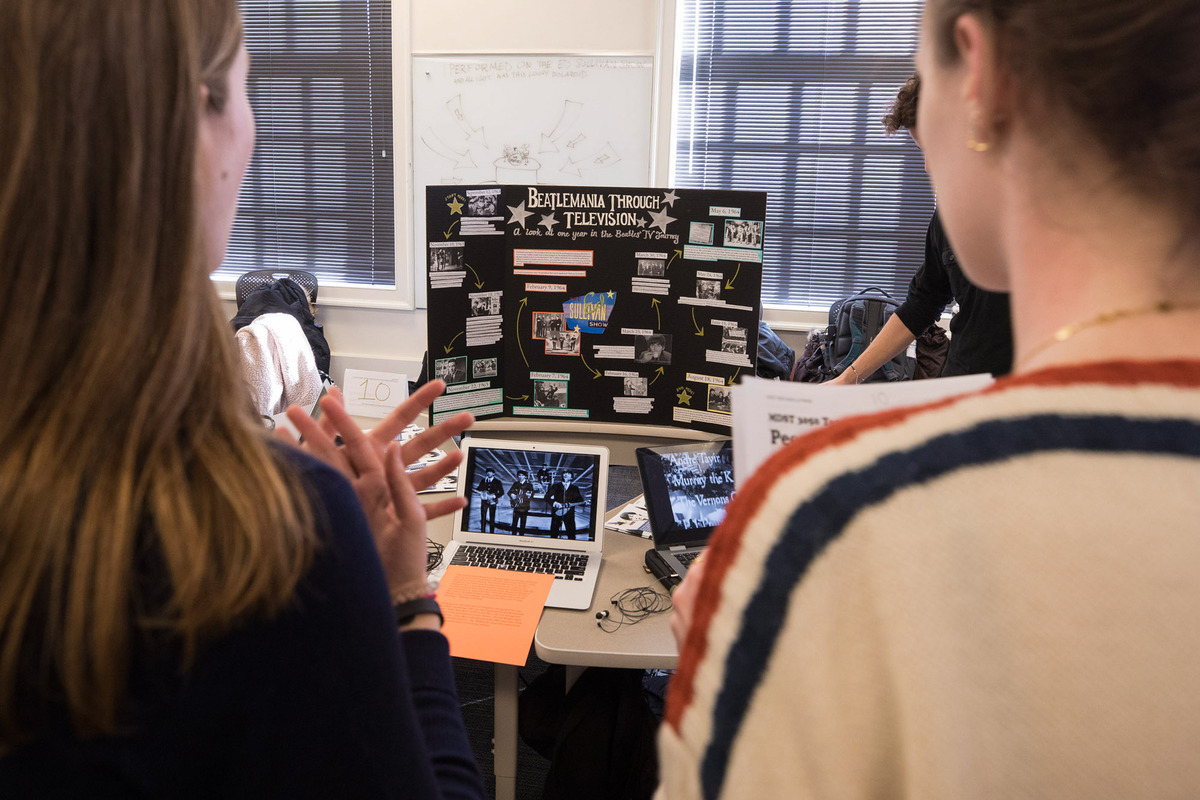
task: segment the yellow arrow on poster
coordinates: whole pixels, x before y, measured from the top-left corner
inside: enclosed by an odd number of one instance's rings
[[[444,346],[444,350],[447,355],[454,351],[453,347],[454,341],[458,338],[463,335],[463,332],[458,332],[450,341],[448,345]]]
[[[668,269],[675,259],[682,256],[682,250],[677,249],[673,251],[673,255],[669,260],[665,268]]]
[[[704,336],[704,328],[697,323],[695,316],[695,310],[693,307],[692,311],[692,315],[694,326],[696,329],[695,335],[700,336]]]
[[[665,368],[660,366],[656,369],[654,379],[650,380],[648,385],[653,385],[655,381],[665,373]]]
[[[580,357],[583,364],[593,375],[593,379],[597,379],[602,377],[602,373],[596,370],[589,365],[584,358],[581,346]]]
[[[661,302],[656,298],[652,298],[651,303],[656,313],[657,317],[657,323],[656,330],[661,328],[661,317],[660,308]]]
[[[476,271],[468,264],[465,264],[466,268],[471,271],[473,275],[475,275],[476,280],[475,287],[481,290],[484,286],[484,284]],[[726,288],[732,288],[731,286]]]
[[[731,290],[735,288],[733,284],[737,277],[740,272],[740,263],[738,263],[735,271],[735,275],[726,282],[724,288]]]
[[[458,225],[460,220],[457,219],[452,221],[448,229],[443,234],[445,239],[449,239],[456,225]]]
[[[520,334],[520,320],[521,312],[526,306],[529,298],[523,298],[519,301],[519,305],[516,324],[517,336],[517,340],[522,357],[523,360],[527,368],[530,367],[528,361],[523,349],[522,337]]]
[[[509,400],[520,401],[526,401],[530,398],[528,394],[516,397],[508,396],[504,397]]]
[[[728,385],[732,386],[736,378],[740,372],[740,367],[735,371],[734,375],[729,378]]]

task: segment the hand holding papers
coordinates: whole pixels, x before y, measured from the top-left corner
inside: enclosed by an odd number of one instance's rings
[[[982,389],[993,383],[992,375],[980,374],[928,380],[837,386],[747,378],[732,388],[733,443],[735,480],[739,487],[774,450],[786,444],[794,437],[844,417],[925,403]]]

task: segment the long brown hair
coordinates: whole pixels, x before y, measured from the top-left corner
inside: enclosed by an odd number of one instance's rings
[[[0,667],[0,751],[38,733],[37,710],[54,697],[65,701],[77,736],[114,732],[124,724],[132,654],[141,636],[155,629],[175,638],[185,667],[205,642],[249,618],[273,615],[285,605],[310,562],[314,545],[312,518],[297,478],[279,463],[239,380],[231,340],[200,250],[195,171],[201,83],[219,90],[242,37],[236,0],[6,0],[0,7],[0,348],[6,360],[0,380]]]

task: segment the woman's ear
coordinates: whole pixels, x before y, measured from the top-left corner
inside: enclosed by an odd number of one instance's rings
[[[977,123],[978,130],[971,133],[982,143],[991,143],[1011,112],[1011,82],[1000,60],[999,49],[992,29],[976,14],[962,14],[954,23],[954,43],[965,72],[963,83],[963,99]]]

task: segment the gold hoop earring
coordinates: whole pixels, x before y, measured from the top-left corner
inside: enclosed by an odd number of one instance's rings
[[[977,107],[972,110],[971,126],[968,134],[967,143],[967,147],[975,152],[981,153],[986,151],[990,148],[990,143],[986,141],[982,141],[977,138],[977,133],[980,126],[981,113]]]

